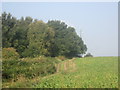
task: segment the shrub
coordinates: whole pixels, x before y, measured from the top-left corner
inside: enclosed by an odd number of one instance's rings
[[[94,56],[90,54],[92,53],[88,53],[84,56],[87,57],[92,57]]]
[[[11,59],[18,59],[19,58],[19,54],[15,51],[17,50],[13,48],[3,48],[2,51],[2,55],[3,59],[8,59],[6,60]]]
[[[57,60],[55,58],[40,56],[42,57],[30,58],[26,58],[19,60],[21,59],[17,60],[13,59],[9,60],[4,60],[3,63],[2,67],[3,69],[2,73],[3,81],[4,82],[6,82],[12,80],[16,81],[19,80],[19,76],[21,75],[28,79],[40,76],[46,76],[46,75],[55,73],[56,71],[55,63],[57,63]]]

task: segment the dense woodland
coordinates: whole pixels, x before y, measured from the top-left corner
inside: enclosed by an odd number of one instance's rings
[[[77,55],[78,54],[84,54],[87,50],[87,48],[83,41],[81,37],[78,36],[75,30],[75,28],[69,26],[63,22],[62,22],[58,20],[53,20],[49,21],[46,23],[41,20],[34,19],[30,17],[21,17],[21,19],[17,19],[14,17],[9,13],[3,12],[2,15],[2,46],[3,48],[7,48],[11,47],[15,49],[19,54],[21,58],[24,57],[34,57],[42,55],[51,57],[62,56],[69,57],[73,57]]]

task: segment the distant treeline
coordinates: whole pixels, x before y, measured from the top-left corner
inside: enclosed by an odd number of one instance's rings
[[[83,41],[81,37],[79,37],[75,31],[76,30],[72,27],[67,26],[65,23],[57,20],[53,20],[49,21],[46,23],[40,20],[34,19],[33,19],[30,17],[21,17],[21,19],[17,19],[14,17],[9,13],[3,12],[2,15],[2,46],[3,48],[7,48],[11,47],[15,48],[18,53],[19,53],[20,57],[34,57],[42,55],[47,56],[54,57],[58,56],[73,57],[77,55],[78,54],[84,54],[87,50],[87,48]]]

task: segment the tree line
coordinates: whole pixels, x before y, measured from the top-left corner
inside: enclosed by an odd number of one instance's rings
[[[2,15],[2,46],[3,48],[7,48],[11,47],[15,48],[18,53],[19,53],[20,57],[34,57],[42,55],[47,56],[54,57],[58,56],[73,57],[77,55],[78,54],[83,54],[87,51],[87,47],[81,37],[78,36],[76,32],[74,27],[69,26],[63,22],[62,22],[58,20],[51,20],[46,23],[41,20],[34,19],[30,17],[22,17],[19,19],[17,19],[14,17],[9,13],[3,12]]]

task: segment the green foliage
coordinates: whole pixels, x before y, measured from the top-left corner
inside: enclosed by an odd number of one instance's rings
[[[10,81],[10,80],[14,81],[14,82],[18,80],[20,76],[22,76],[29,79],[34,78],[40,76],[40,77],[55,73],[56,71],[55,63],[59,63],[58,62],[56,59],[52,58],[46,58],[42,56],[43,57],[31,58],[25,58],[21,60],[12,59],[8,60],[3,60],[3,66],[2,64],[3,71],[2,73],[3,83],[6,82]]]
[[[24,51],[27,47],[28,43],[27,36],[28,25],[32,22],[32,18],[28,17],[25,18],[25,21],[23,17],[19,20],[18,20],[9,13],[7,14],[5,11],[2,15],[2,46],[5,47],[14,47],[20,55],[22,58],[22,52],[24,52]]]
[[[26,18],[21,17],[21,19],[18,19],[18,20],[9,13],[4,12],[2,15],[2,46],[6,48],[7,47],[14,47],[21,57],[34,57],[42,55],[54,57],[56,56],[60,56],[73,57],[77,55],[78,54],[82,54],[86,52],[87,50],[87,48],[82,39],[76,33],[74,28],[73,27],[69,27],[63,22],[54,20],[50,21],[47,22],[49,23],[45,23],[42,21],[36,20],[32,21],[34,20],[30,17],[26,17]]]
[[[25,21],[24,18],[21,18],[21,19],[16,22],[18,23],[14,26],[13,30],[15,31],[15,34],[13,38],[12,46],[16,48],[21,57],[23,57],[23,54],[22,54],[25,50],[27,47],[29,43],[29,41],[27,39],[28,26],[32,21],[33,20],[29,17],[26,17]]]
[[[29,25],[29,29],[27,35],[29,37],[27,37],[29,41],[28,51],[32,53],[31,54],[30,56],[34,56],[33,57],[41,55],[50,56],[51,56],[51,50],[52,44],[54,41],[54,33],[53,29],[47,26],[44,22],[40,21],[37,21]]]
[[[15,27],[16,22],[16,18],[15,17],[11,17],[13,16],[9,13],[8,14],[4,12],[2,15],[2,43],[3,45],[1,46],[6,47],[11,47],[13,37],[15,33],[13,29],[14,25]]]
[[[48,25],[53,28],[53,29],[55,32],[55,47],[58,47],[56,48],[55,49],[57,50],[54,50],[54,48],[53,49],[55,52],[55,54],[64,56],[69,57],[73,57],[77,55],[78,54],[82,54],[86,52],[87,48],[82,39],[82,38],[79,37],[76,33],[74,28],[73,27],[69,27],[63,22],[59,21],[55,21],[51,20],[53,21],[48,21]]]
[[[2,55],[3,59],[7,60],[14,59],[16,60],[19,59],[19,55],[16,51],[16,49],[12,48],[3,48],[2,51]]]

